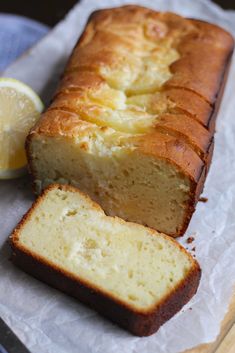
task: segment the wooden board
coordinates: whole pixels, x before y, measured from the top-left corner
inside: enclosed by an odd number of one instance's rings
[[[216,341],[213,342],[209,344],[203,344],[192,349],[182,352],[185,353],[235,353],[235,292],[229,306],[229,308],[225,317],[222,323],[220,333],[216,340]]]

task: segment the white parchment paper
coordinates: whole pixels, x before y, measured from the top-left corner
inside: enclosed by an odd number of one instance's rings
[[[14,181],[0,181],[0,314],[33,353],[141,353],[176,353],[200,344],[215,340],[219,332],[220,324],[226,312],[235,281],[235,120],[235,63],[233,59],[228,83],[218,117],[215,150],[212,166],[207,179],[203,195],[209,198],[207,203],[199,202],[187,233],[179,242],[191,249],[196,245],[196,256],[202,267],[202,278],[198,293],[182,311],[160,328],[156,334],[146,338],[134,337],[111,323],[78,302],[32,278],[14,267],[9,260],[9,248],[7,244],[8,235],[32,202],[33,196],[27,177]],[[7,69],[4,75],[17,78],[31,85],[48,103],[58,77],[73,46],[85,23],[90,12],[98,8],[116,6],[133,1],[117,0],[90,1],[83,0],[68,15],[65,20],[56,26],[40,43]],[[199,18],[219,24],[235,35],[235,11],[224,11],[209,1],[203,0],[142,0],[137,3],[160,10],[170,10],[189,17]],[[187,237],[193,234],[196,240],[190,245],[185,244]]]

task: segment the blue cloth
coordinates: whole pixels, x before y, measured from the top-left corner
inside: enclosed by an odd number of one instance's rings
[[[22,54],[45,35],[48,31],[49,27],[24,17],[14,15],[4,14],[0,14],[0,71],[2,71],[19,56]]]

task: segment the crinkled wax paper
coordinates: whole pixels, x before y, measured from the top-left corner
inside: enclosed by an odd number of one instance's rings
[[[202,267],[202,278],[198,293],[177,315],[160,328],[156,334],[146,338],[140,338],[132,336],[73,299],[49,287],[25,274],[13,266],[9,260],[9,248],[7,244],[8,235],[32,202],[33,196],[28,177],[15,181],[0,181],[0,314],[33,353],[120,353],[176,353],[200,344],[215,340],[219,332],[221,321],[225,315],[232,292],[235,279],[235,155],[235,62],[233,61],[221,108],[218,117],[215,150],[212,164],[203,194],[209,199],[206,203],[199,202],[187,233],[180,241],[190,249],[196,245],[196,256]],[[4,75],[18,78],[29,84],[48,102],[59,74],[62,70],[66,60],[91,11],[99,8],[117,6],[132,1],[113,0],[93,1],[84,0],[73,8],[64,21],[60,23],[36,46],[5,71]],[[203,19],[221,25],[235,35],[235,11],[224,11],[211,2],[204,0],[193,1],[187,0],[144,0],[137,3],[159,10],[170,10],[185,16]],[[194,234],[195,240],[192,244],[186,244],[187,236]]]

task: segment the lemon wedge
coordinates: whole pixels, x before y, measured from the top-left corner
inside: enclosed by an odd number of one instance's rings
[[[39,117],[44,107],[42,101],[34,91],[27,85],[17,80],[9,78],[0,78],[0,179],[9,179],[18,177],[25,173],[26,169],[27,161],[24,147],[26,136]]]

